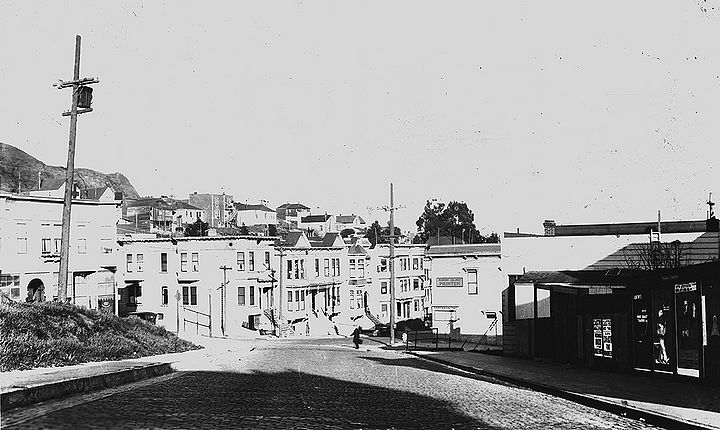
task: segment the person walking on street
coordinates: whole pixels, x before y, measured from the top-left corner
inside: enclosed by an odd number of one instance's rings
[[[354,346],[355,344],[355,349],[359,349],[359,344],[362,342],[360,338],[360,335],[361,329],[359,325],[358,327],[356,327],[352,334],[353,340]]]

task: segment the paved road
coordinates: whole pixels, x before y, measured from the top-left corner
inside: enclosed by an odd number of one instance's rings
[[[347,340],[336,339],[318,340],[300,340],[258,341],[255,350],[241,358],[230,357],[208,370],[181,372],[154,380],[22,411],[28,420],[13,428],[267,428],[391,428],[588,429],[632,429],[655,428],[646,424],[583,406],[548,395],[463,373],[398,352],[384,350],[370,343],[357,352]]]

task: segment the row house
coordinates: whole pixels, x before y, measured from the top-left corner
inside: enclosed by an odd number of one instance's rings
[[[0,291],[14,301],[42,301],[57,299],[62,228],[63,199],[59,197],[48,197],[0,193]],[[115,298],[117,259],[116,226],[120,217],[120,201],[110,200],[88,200],[72,199],[67,295],[70,302],[93,309],[115,312],[116,307]]]
[[[364,219],[358,215],[353,214],[349,215],[343,215],[341,214],[335,217],[335,226],[337,230],[341,232],[346,229],[351,229],[355,231],[355,233],[364,233],[367,229],[367,225]]]
[[[433,327],[441,333],[454,333],[463,337],[501,334],[501,327],[498,323],[502,308],[501,293],[505,285],[502,272],[500,244],[462,244],[460,245],[444,245],[430,246],[426,253],[429,292],[428,301],[429,314]]]
[[[309,215],[301,217],[298,225],[298,229],[307,232],[312,236],[322,237],[328,233],[333,232],[337,232],[336,224],[332,215],[325,214],[323,215]]]
[[[286,203],[281,205],[276,208],[277,219],[285,221],[289,223],[294,223],[296,228],[300,223],[301,218],[310,215],[310,208],[298,202],[299,203]]]
[[[426,304],[430,292],[426,287],[427,274],[425,266],[425,245],[400,244],[395,246],[394,254],[395,294],[395,321],[410,319],[426,319]],[[389,244],[378,244],[373,248],[369,250],[372,291],[368,299],[370,312],[383,323],[389,322],[391,309],[389,288],[390,280],[390,259]]]
[[[119,289],[119,307],[121,316],[134,312],[152,312],[157,314],[157,323],[172,331],[189,331],[204,334],[231,336],[240,332],[243,328],[272,330],[271,324],[264,315],[276,306],[274,290],[276,286],[273,267],[278,267],[273,246],[275,238],[256,236],[216,236],[209,237],[153,238],[123,238],[118,241],[124,261]]]

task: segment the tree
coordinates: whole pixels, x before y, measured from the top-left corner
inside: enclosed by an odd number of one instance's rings
[[[477,229],[474,223],[474,215],[465,202],[452,201],[446,205],[442,202],[432,201],[428,200],[422,213],[416,223],[418,230],[418,234],[413,241],[416,243],[427,243],[431,237],[440,236],[448,236],[457,239],[457,243],[499,243],[499,236],[494,232],[487,236],[483,236]]]
[[[378,243],[389,243],[389,230],[390,232],[389,226],[383,227],[380,224],[376,219],[368,230],[365,236],[371,243],[374,248]],[[400,228],[396,226],[394,229],[395,231],[394,235],[399,237],[402,233]]]
[[[351,236],[355,234],[355,230],[351,228],[345,228],[347,229],[343,229],[340,233],[341,237],[344,238]]]
[[[242,235],[249,235],[250,233],[248,228],[244,223],[243,225],[239,227],[239,234]]]
[[[207,236],[208,234],[208,223],[204,222],[199,218],[198,218],[195,223],[189,224],[185,227],[184,235],[188,237],[192,237]]]
[[[271,236],[278,236],[278,231],[276,225],[272,224],[270,224],[268,230],[268,235]]]

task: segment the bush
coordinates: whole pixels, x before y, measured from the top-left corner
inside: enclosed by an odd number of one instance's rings
[[[191,350],[201,348],[159,327],[137,318],[120,318],[108,313],[56,302],[27,303],[7,302],[0,305],[0,371],[20,370],[38,367],[61,366],[93,361],[115,360]]]

